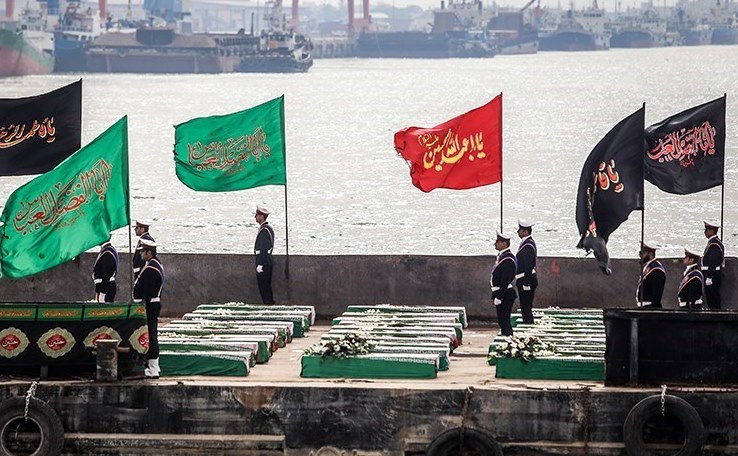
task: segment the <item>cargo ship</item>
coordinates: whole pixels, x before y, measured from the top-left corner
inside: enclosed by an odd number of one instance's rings
[[[52,33],[45,31],[46,21],[45,5],[39,4],[42,8],[38,10],[25,9],[21,12],[19,20],[12,20],[13,12],[12,6],[6,9],[6,19],[0,19],[0,77],[5,77],[29,75],[48,74],[52,72],[54,67],[54,37]],[[12,5],[12,1],[7,3]]]
[[[632,18],[616,29],[611,37],[610,44],[612,48],[648,48],[666,46],[667,23],[660,18],[654,10],[648,9],[639,17]]]
[[[90,9],[83,10],[79,1],[73,1],[66,3],[65,13],[60,14],[59,21],[54,31],[55,72],[79,72],[87,70],[86,53],[87,46],[103,33],[103,28],[101,22],[101,17],[105,17],[106,13],[104,8],[100,9],[99,13]]]
[[[555,28],[539,31],[539,51],[583,51],[606,50],[610,48],[610,36],[605,30],[606,18],[603,9],[598,8],[596,0],[592,6],[582,11],[568,10]]]

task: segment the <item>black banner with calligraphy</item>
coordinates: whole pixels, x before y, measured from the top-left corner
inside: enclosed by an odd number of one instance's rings
[[[627,219],[632,211],[643,207],[643,166],[645,108],[642,108],[617,124],[594,148],[585,162],[581,175],[577,197],[576,220],[581,238],[577,247],[594,251],[603,272],[609,273],[606,244],[610,235]]]
[[[726,126],[726,97],[717,99],[681,112],[647,128],[646,133],[647,148],[645,158],[645,179],[666,192],[676,194],[690,194],[724,184],[724,169]]]
[[[45,94],[31,97],[14,99],[0,99],[0,176],[28,175],[45,173],[53,168],[81,147],[82,80]]]

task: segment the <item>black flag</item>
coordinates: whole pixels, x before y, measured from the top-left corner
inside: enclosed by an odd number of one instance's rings
[[[0,176],[39,174],[47,172],[80,148],[81,138],[82,80],[45,94],[31,97],[15,99],[0,99]]]
[[[609,237],[628,217],[632,210],[643,208],[643,169],[645,106],[617,124],[594,148],[585,162],[581,175],[577,197],[576,220],[581,238],[577,247],[588,251],[593,250],[601,268],[606,274],[610,273],[606,243]]]
[[[712,101],[681,112],[647,128],[646,133],[647,148],[645,158],[645,179],[664,191],[675,194],[690,194],[724,184],[725,139],[726,135],[726,98],[722,97]]]

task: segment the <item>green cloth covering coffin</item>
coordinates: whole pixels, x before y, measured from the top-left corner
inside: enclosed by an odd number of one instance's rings
[[[571,380],[604,381],[605,366],[604,358],[551,357],[544,357],[531,360],[526,362],[520,358],[496,358],[496,378],[521,379]]]
[[[400,313],[404,312],[417,313],[427,312],[428,313],[454,313],[458,315],[460,323],[462,323],[463,327],[467,327],[466,309],[462,306],[410,306],[388,305],[349,305],[347,308],[347,312],[381,312]]]
[[[249,362],[252,352],[214,351],[204,352],[200,351],[188,352],[161,351],[159,361],[162,377],[171,376],[247,376],[249,372]]]
[[[265,311],[287,311],[306,312],[309,316],[311,325],[315,323],[315,310],[314,306],[294,305],[295,306],[279,305],[267,305],[247,304],[240,302],[229,302],[231,303],[219,304],[215,303],[209,304],[201,304],[195,309],[206,312],[210,312],[221,309],[228,311],[252,312]]]
[[[271,312],[262,311],[258,312],[241,312],[237,311],[209,312],[200,311],[196,309],[192,314],[213,320],[241,320],[245,322],[253,320],[256,321],[262,321],[266,320],[291,322],[294,324],[293,337],[304,337],[310,326],[310,317],[308,312],[277,311]]]
[[[399,354],[377,353],[343,358],[312,356],[302,356],[301,361],[302,367],[301,376],[307,378],[368,378],[377,379],[381,378],[402,379],[429,379],[436,378],[437,374],[439,359],[438,355],[428,354]]]
[[[230,352],[251,353],[249,360],[249,366],[252,367],[256,365],[256,353],[258,349],[256,343],[251,344],[237,343],[209,343],[211,344],[195,343],[167,342],[160,342],[159,345],[160,349],[169,352],[204,352],[217,351]],[[253,344],[254,350],[247,348]]]
[[[238,346],[245,344],[244,348],[252,351],[255,355],[257,364],[262,364],[267,363],[272,355],[271,343],[270,338],[261,338],[257,336],[244,336],[240,337],[236,336],[231,337],[207,336],[202,337],[183,335],[171,335],[160,333],[159,341],[160,345],[165,343],[177,345],[190,344],[199,344],[220,349],[220,345],[232,345]],[[251,350],[251,344],[256,344],[257,350]]]

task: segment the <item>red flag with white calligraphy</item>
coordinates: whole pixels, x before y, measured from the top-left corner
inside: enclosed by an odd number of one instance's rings
[[[410,164],[412,184],[424,192],[429,192],[436,188],[465,189],[496,183],[502,181],[502,93],[486,104],[432,128],[408,127],[396,132],[394,138],[395,150]]]

